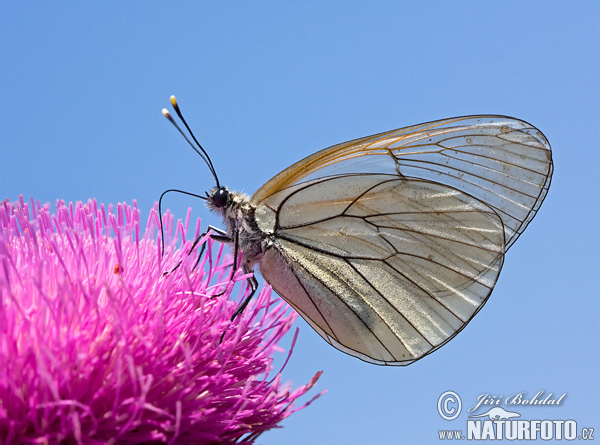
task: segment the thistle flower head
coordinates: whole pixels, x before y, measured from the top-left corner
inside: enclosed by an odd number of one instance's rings
[[[244,286],[233,287],[229,282],[230,264],[222,253],[213,256],[209,236],[199,240],[208,246],[200,264],[195,268],[196,256],[188,254],[192,243],[185,239],[189,221],[174,226],[170,217],[165,231],[170,235],[164,257],[156,240],[158,216],[152,209],[144,232],[136,204],[104,207],[93,201],[73,205],[58,201],[55,213],[33,201],[26,203],[22,199],[17,203],[2,202],[0,211],[0,443],[45,442],[115,443],[120,442],[185,442],[189,443],[250,442],[298,409],[293,404],[318,380],[319,373],[306,385],[293,389],[281,383],[281,372],[272,373],[273,353],[296,317],[281,300],[273,298],[269,287],[263,289],[233,324],[229,320],[237,305],[229,298],[233,289],[240,288],[239,301],[248,293]],[[237,270],[234,281],[246,280],[242,272]]]

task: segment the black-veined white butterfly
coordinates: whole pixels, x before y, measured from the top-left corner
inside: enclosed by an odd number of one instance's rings
[[[196,144],[189,143],[203,157],[217,183],[205,197],[183,192],[206,200],[208,207],[223,216],[227,230],[216,230],[215,239],[234,245],[236,255],[241,248],[244,271],[250,272],[257,263],[264,278],[325,340],[339,350],[371,363],[383,365],[407,365],[438,349],[460,332],[483,306],[493,290],[503,264],[505,254],[535,216],[548,192],[553,169],[550,144],[540,131],[524,121],[504,116],[482,115],[451,118],[385,132],[329,147],[293,164],[263,185],[251,198],[221,186],[210,158],[195,138],[181,114],[174,96],[170,101]],[[258,282],[251,278],[252,294]],[[177,126],[165,108],[162,112]],[[238,309],[237,314],[246,306],[248,299]]]

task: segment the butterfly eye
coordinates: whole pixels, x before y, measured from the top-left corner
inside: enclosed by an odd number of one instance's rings
[[[227,189],[223,187],[221,187],[213,194],[212,199],[212,200],[214,204],[217,208],[221,208],[226,206],[228,201],[229,195],[229,193]]]

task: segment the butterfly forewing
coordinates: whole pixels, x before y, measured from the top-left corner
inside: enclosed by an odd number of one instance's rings
[[[471,116],[442,120],[391,131],[340,144],[320,151],[293,165],[269,181],[254,194],[252,201],[256,206],[269,196],[300,182],[332,175],[355,173],[382,173],[395,174],[405,177],[426,179],[451,186],[484,202],[498,213],[504,226],[507,248],[511,246],[535,215],[547,193],[553,168],[549,143],[541,132],[524,121],[502,116]]]
[[[491,207],[455,188],[429,181],[384,174],[351,174],[324,178],[297,184],[273,194],[257,206],[256,219],[260,230],[272,236],[273,243],[260,263],[263,276],[328,342],[345,352],[371,362],[382,364],[409,364],[439,347],[453,337],[483,305],[490,294],[501,268],[505,244],[502,220]]]

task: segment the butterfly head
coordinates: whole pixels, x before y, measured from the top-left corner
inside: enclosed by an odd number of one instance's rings
[[[231,194],[226,187],[222,186],[215,186],[211,191],[207,193],[207,203],[208,207],[214,210],[221,210],[229,206],[232,198]]]

